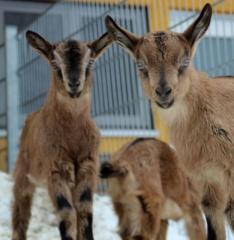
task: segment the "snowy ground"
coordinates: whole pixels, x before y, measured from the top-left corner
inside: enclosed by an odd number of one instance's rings
[[[32,213],[32,217],[28,233],[28,239],[31,240],[59,240],[59,234],[57,228],[57,223],[56,218],[53,212],[46,192],[42,189],[38,189],[34,201]],[[94,228],[95,240],[121,240],[117,233],[117,219],[113,211],[112,205],[110,199],[106,196],[101,196],[95,195],[94,214]],[[5,174],[0,172],[0,240],[11,240],[11,214],[12,184],[11,177]],[[183,222],[171,222],[169,227],[168,238],[170,240],[184,240],[188,239],[186,236]],[[234,240],[234,238],[228,230],[228,240]]]

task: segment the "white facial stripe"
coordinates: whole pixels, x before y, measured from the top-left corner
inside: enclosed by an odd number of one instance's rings
[[[62,58],[61,57],[57,51],[55,49],[53,52],[55,56],[55,59],[54,60],[57,65],[61,65],[63,62]]]
[[[91,51],[90,50],[89,48],[86,54],[85,53],[84,62],[84,70],[87,69],[93,69],[95,64],[95,60],[96,59],[92,58],[89,59]]]
[[[82,69],[85,74],[85,71],[89,64],[89,60],[90,54],[91,53],[90,49],[88,49],[83,58],[82,63],[83,61],[82,68]]]

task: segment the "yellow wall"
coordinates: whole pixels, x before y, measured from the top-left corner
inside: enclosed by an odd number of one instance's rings
[[[185,1],[171,1],[174,3],[170,5],[170,8],[184,10],[201,10],[203,6],[207,3],[214,4],[212,3],[217,2],[219,1],[209,0],[197,0],[193,1],[187,0],[185,4]],[[233,13],[234,11],[234,5],[233,0],[225,0],[222,2],[218,2],[220,3],[216,5],[214,9],[214,12],[223,13]]]

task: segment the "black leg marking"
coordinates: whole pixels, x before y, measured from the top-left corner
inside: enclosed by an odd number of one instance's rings
[[[80,202],[83,202],[88,201],[88,202],[92,201],[92,193],[90,188],[88,188],[81,194],[80,198]]]
[[[72,207],[65,197],[61,195],[60,194],[57,198],[57,202],[58,210],[61,210],[65,208],[71,209]]]
[[[63,239],[67,238],[66,237],[66,226],[64,221],[60,222],[59,228],[61,237]]]
[[[216,233],[213,227],[209,217],[206,217],[207,225],[208,238],[206,239],[211,240],[217,240]]]
[[[89,213],[87,219],[87,226],[85,227],[84,234],[84,239],[87,240],[94,240],[93,235],[93,229],[92,231],[93,223],[93,217],[91,213]]]
[[[60,222],[59,228],[60,232],[60,233],[62,240],[74,240],[70,237],[67,237],[66,234],[66,225],[64,221]]]

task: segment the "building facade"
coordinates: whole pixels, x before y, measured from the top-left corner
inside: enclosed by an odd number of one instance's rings
[[[44,102],[50,82],[50,76],[47,64],[30,49],[25,38],[25,32],[29,29],[36,31],[52,41],[57,41],[69,38],[76,38],[87,41],[94,39],[105,32],[104,19],[108,13],[123,26],[139,35],[152,31],[169,29],[173,31],[183,31],[194,19],[199,11],[207,1],[213,4],[215,13],[209,30],[205,38],[200,45],[195,60],[195,65],[199,70],[207,72],[210,76],[223,75],[234,75],[233,61],[234,57],[234,18],[233,14],[234,6],[231,0],[216,1],[198,0],[191,1],[185,0],[96,0],[67,0],[48,6],[41,4],[41,13],[34,13],[28,23],[21,26],[11,25],[3,29],[2,42],[5,50],[0,59],[6,59],[4,69],[0,73],[0,126],[3,132],[0,141],[0,148],[5,149],[0,156],[0,168],[9,169],[13,168],[17,153],[19,136],[27,114],[38,109]],[[94,76],[92,98],[92,114],[101,131],[102,138],[100,152],[102,158],[107,158],[125,143],[137,137],[158,137],[165,141],[169,141],[168,131],[156,110],[144,96],[134,63],[126,53],[114,44],[96,63]],[[5,74],[1,75],[5,70]]]

